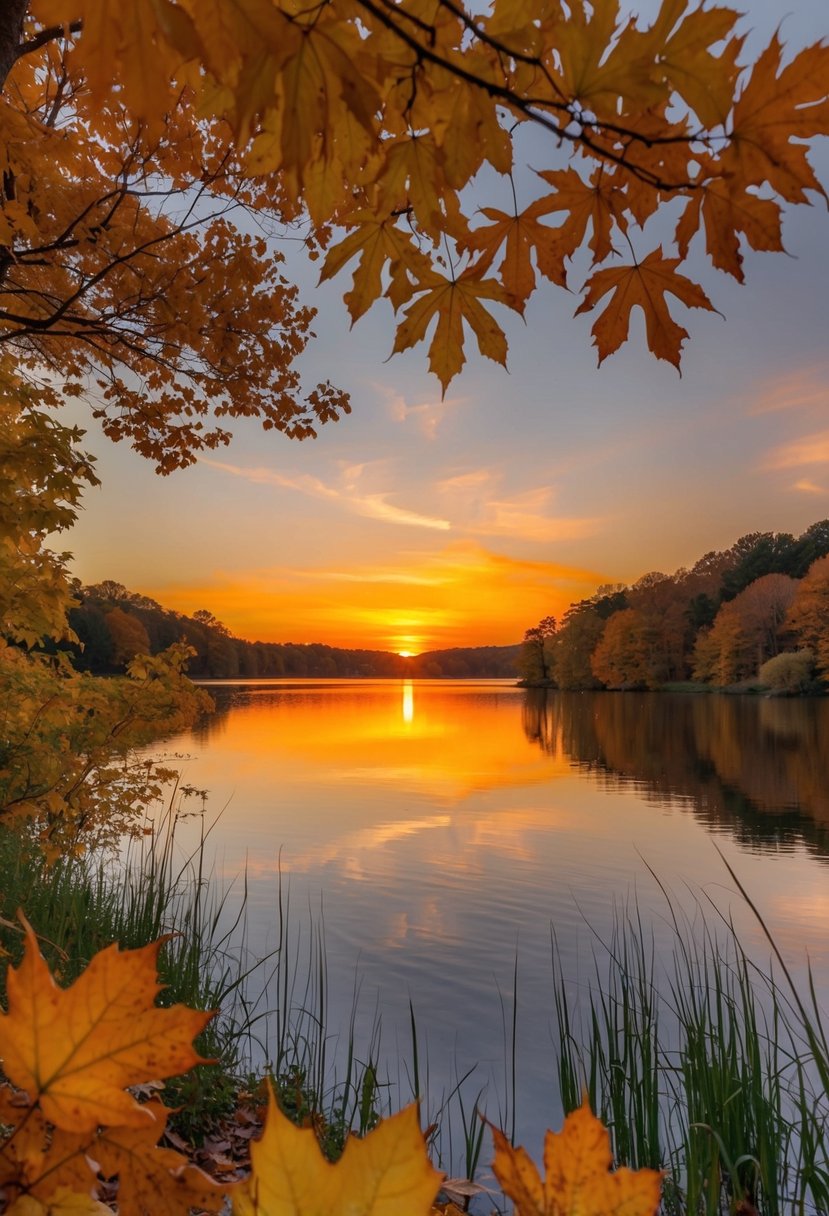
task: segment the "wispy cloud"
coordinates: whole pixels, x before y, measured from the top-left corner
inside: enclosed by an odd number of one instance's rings
[[[243,467],[203,457],[199,462],[212,468],[255,484],[266,485],[293,490],[310,497],[334,502],[355,514],[387,523],[443,531],[448,531],[451,525],[448,520],[406,509],[389,501],[390,492],[360,493],[358,484],[364,466],[350,466],[346,471],[345,484],[339,488],[309,474],[288,476],[266,467]]]
[[[809,479],[800,479],[791,487],[796,491],[807,494],[822,496],[827,493],[826,488],[817,484]]]
[[[438,430],[449,412],[466,399],[461,397],[453,397],[442,400],[431,399],[409,403],[403,394],[384,385],[376,384],[375,389],[385,398],[388,412],[393,420],[402,424],[413,423],[417,429],[426,439],[433,440],[437,437]]]
[[[556,495],[555,487],[548,485],[538,486],[510,494],[503,491],[503,474],[487,466],[458,473],[439,481],[436,487],[456,521],[458,530],[474,535],[488,537],[509,537],[513,539],[550,542],[580,539],[598,532],[601,521],[593,517],[566,516],[551,511]]]
[[[766,469],[782,469],[813,465],[829,464],[829,430],[824,430],[784,444],[769,454],[764,463]]]
[[[824,410],[829,406],[829,379],[827,365],[795,369],[764,384],[749,404],[748,414],[755,415],[794,410],[811,410],[817,408]]]

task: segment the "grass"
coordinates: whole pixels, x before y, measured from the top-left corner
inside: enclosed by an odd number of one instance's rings
[[[166,1083],[163,1099],[177,1109],[170,1122],[177,1132],[196,1144],[233,1112],[241,1093],[263,1092],[262,1079],[270,1077],[285,1111],[297,1121],[314,1125],[326,1155],[336,1160],[351,1130],[365,1134],[387,1110],[386,1089],[378,1074],[379,1022],[376,1018],[364,1052],[356,1046],[357,991],[343,1053],[328,1028],[324,924],[314,927],[305,941],[293,931],[289,901],[280,881],[276,949],[265,958],[252,958],[246,944],[246,879],[223,888],[207,865],[210,830],[202,816],[202,833],[192,853],[181,853],[176,830],[188,807],[180,790],[149,833],[129,842],[120,855],[68,857],[46,867],[36,842],[15,831],[0,828],[0,945],[13,965],[22,956],[23,934],[16,913],[22,908],[38,936],[42,950],[60,984],[70,984],[99,950],[115,941],[123,948],[137,948],[166,935],[159,959],[163,1003],[218,1011],[196,1043],[199,1052],[212,1061]]]
[[[610,1131],[616,1163],[665,1170],[664,1216],[785,1215],[829,1211],[829,1044],[812,976],[801,993],[736,874],[730,875],[768,937],[770,965],[760,969],[743,949],[733,925],[712,907],[692,921],[671,908],[672,949],[660,949],[635,904],[618,916],[609,941],[595,943],[592,980],[585,992],[566,976],[556,937],[552,937],[553,1011],[558,1025],[557,1070],[562,1105],[567,1112],[581,1104],[583,1089]],[[176,1130],[196,1143],[232,1112],[239,1097],[270,1075],[286,1114],[314,1126],[325,1154],[336,1160],[351,1132],[364,1135],[386,1114],[414,1096],[422,1098],[422,1121],[434,1157],[473,1180],[485,1147],[485,1093],[466,1072],[434,1104],[414,1009],[411,1005],[411,1043],[399,1055],[395,1083],[384,1077],[380,1017],[376,1011],[358,1047],[359,986],[355,981],[350,1022],[341,1037],[330,1032],[324,920],[300,934],[286,885],[279,886],[276,948],[270,957],[250,960],[246,939],[246,880],[223,890],[205,864],[209,827],[189,856],[180,854],[176,834],[181,808],[170,808],[154,830],[115,859],[73,858],[45,868],[34,842],[0,830],[0,943],[14,959],[20,956],[22,935],[13,917],[23,905],[62,984],[70,982],[98,950],[113,941],[132,948],[171,933],[160,959],[166,1001],[219,1009],[198,1047],[217,1062],[168,1083],[164,1100],[177,1107]],[[510,1099],[489,1115],[514,1139],[516,1054],[518,1035],[518,960],[510,1002],[499,993],[504,1031],[504,1091]]]
[[[596,945],[593,978],[587,993],[575,994],[563,973],[560,950],[553,939],[554,1004],[559,1028],[558,1075],[565,1111],[579,1105],[584,1086],[593,1107],[609,1128],[616,1162],[634,1167],[649,1166],[665,1170],[663,1208],[668,1213],[718,1216],[722,1213],[766,1213],[770,1216],[829,1210],[829,1085],[829,1061],[824,1022],[811,975],[805,1000],[769,935],[772,963],[762,970],[746,955],[732,923],[712,911],[701,923],[684,920],[672,909],[673,950],[660,956],[635,907],[617,918],[610,940]],[[731,876],[759,919],[759,914],[733,872]]]

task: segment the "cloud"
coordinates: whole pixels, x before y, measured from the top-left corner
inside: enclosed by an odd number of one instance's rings
[[[311,497],[333,502],[360,516],[398,525],[444,531],[450,530],[449,520],[423,514],[400,507],[388,501],[389,492],[360,493],[357,484],[364,471],[364,465],[350,466],[344,470],[345,485],[340,489],[308,474],[288,476],[265,467],[243,467],[202,457],[200,463],[252,483],[290,489]]]
[[[755,415],[792,410],[810,410],[818,408],[824,411],[829,404],[829,378],[826,367],[813,366],[794,370],[763,384],[758,396],[752,400],[748,410],[749,415]]]
[[[441,400],[435,399],[409,404],[402,393],[385,385],[377,384],[372,386],[385,398],[388,412],[393,420],[405,425],[411,421],[426,439],[433,440],[437,437],[438,429],[445,419],[448,412],[465,401],[464,397],[454,397]]]
[[[818,495],[823,496],[827,492],[825,488],[808,479],[802,479],[793,484],[792,489],[802,493],[813,495]]]
[[[829,429],[787,443],[772,452],[766,459],[764,467],[768,469],[782,469],[829,463]]]
[[[547,543],[580,539],[595,534],[602,523],[598,518],[559,515],[550,512],[556,493],[554,487],[546,485],[525,489],[516,494],[504,494],[502,488],[503,474],[487,466],[455,474],[438,482],[436,489],[449,504],[449,513],[453,514],[458,530],[481,537],[503,537]]]

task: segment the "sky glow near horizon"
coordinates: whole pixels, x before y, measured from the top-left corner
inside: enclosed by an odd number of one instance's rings
[[[240,637],[412,651],[457,645],[506,644],[520,640],[526,626],[591,594],[603,582],[631,582],[649,570],[673,571],[751,531],[799,531],[829,514],[829,213],[818,197],[811,208],[790,208],[783,223],[788,256],[745,253],[746,286],[704,266],[697,239],[685,273],[703,285],[722,316],[671,307],[688,332],[681,377],[647,353],[641,316],[634,312],[630,342],[598,369],[589,331],[594,316],[572,318],[578,299],[545,283],[527,304],[526,323],[505,313],[509,372],[480,357],[471,338],[465,368],[441,402],[439,384],[427,371],[426,345],[386,361],[394,339],[390,309],[379,304],[350,331],[341,295],[350,287],[350,273],[315,289],[316,269],[288,254],[288,268],[319,315],[303,366],[308,382],[329,377],[352,394],[353,414],[322,428],[318,439],[297,444],[247,421],[236,424],[233,444],[164,479],[128,447],[107,442],[87,413],[81,420],[104,486],[86,494],[80,522],[57,546],[73,550],[72,571],[86,583],[112,579],[184,613],[208,607]],[[780,29],[792,51],[829,34],[829,9],[813,0],[793,0]],[[774,0],[749,0],[741,29],[751,29],[746,53],[758,52],[781,19]],[[638,238],[637,251],[648,252],[673,228],[671,212]],[[829,184],[829,149],[816,143],[813,161],[822,180]],[[542,152],[527,147],[518,158],[539,165]],[[580,286],[587,266],[576,260],[570,278]],[[499,192],[488,189],[484,202],[500,206]]]

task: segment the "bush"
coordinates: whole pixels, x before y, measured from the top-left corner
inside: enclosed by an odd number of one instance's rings
[[[795,652],[784,652],[766,661],[759,669],[758,680],[766,688],[776,693],[787,694],[803,693],[808,690],[814,679],[814,655],[809,649],[803,649]]]

